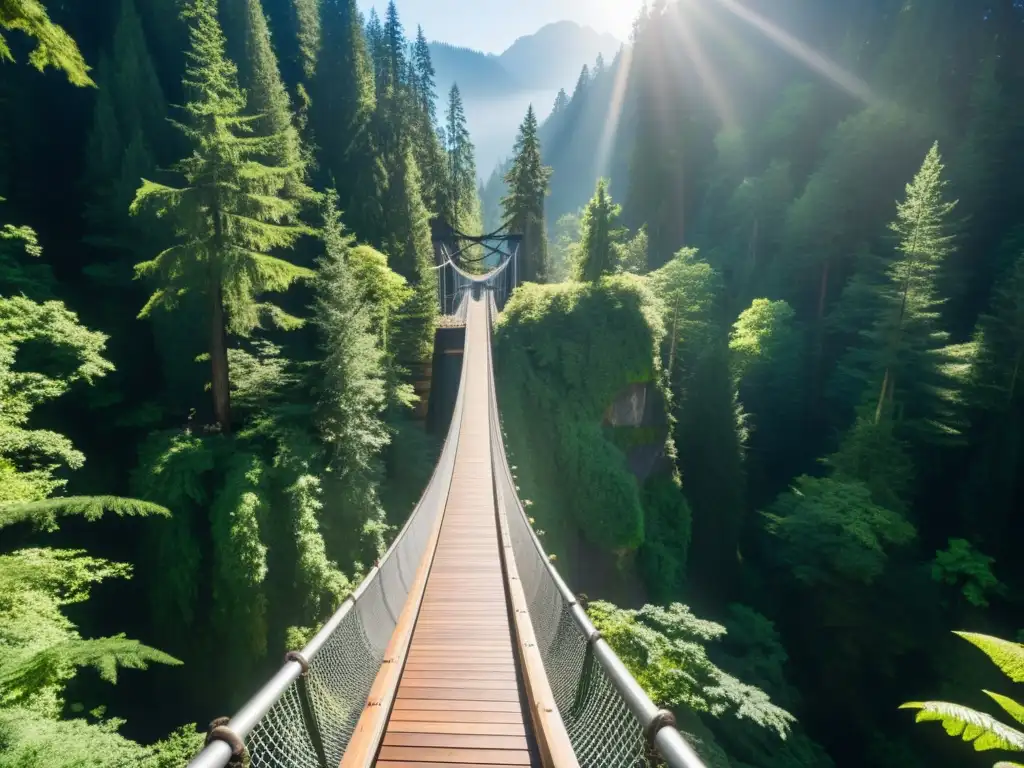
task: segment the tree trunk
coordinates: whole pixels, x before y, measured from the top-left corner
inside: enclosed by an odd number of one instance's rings
[[[211,288],[211,300],[210,353],[212,380],[212,390],[215,420],[220,426],[222,433],[227,434],[231,432],[230,409],[230,388],[222,289],[220,284],[217,280]]]

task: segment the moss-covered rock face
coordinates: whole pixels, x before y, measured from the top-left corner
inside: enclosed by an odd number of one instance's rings
[[[638,553],[641,574],[659,581],[682,582],[682,563],[677,560],[664,572],[661,554],[645,565],[653,543],[661,551],[667,542],[650,540],[650,533],[672,531],[670,547],[684,552],[689,533],[689,514],[677,481],[669,471],[652,474],[641,485],[626,456],[638,441],[664,440],[664,428],[614,426],[607,421],[610,408],[631,385],[642,385],[659,400],[666,398],[659,354],[664,333],[660,305],[641,277],[626,275],[607,278],[595,284],[524,285],[514,294],[496,326],[495,359],[498,393],[506,439],[523,498],[534,502],[528,508],[546,534],[545,547],[560,556],[574,549],[572,542],[579,538],[625,562]]]

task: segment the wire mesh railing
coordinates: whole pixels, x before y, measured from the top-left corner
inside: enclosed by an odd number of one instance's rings
[[[550,687],[579,765],[588,768],[627,768],[658,765],[663,761],[673,768],[703,768],[703,763],[677,731],[670,713],[658,710],[600,635],[550,562],[532,528],[518,496],[506,455],[494,381],[493,363],[488,345],[491,400],[491,444],[497,505],[507,520],[514,559]],[[493,319],[495,303],[487,302]]]
[[[409,519],[385,555],[327,623],[301,652],[289,653],[285,665],[234,717],[219,727],[211,729],[206,748],[190,763],[190,768],[224,768],[234,756],[247,751],[251,768],[324,768],[338,765],[355,729],[408,595],[427,543],[448,496],[463,413],[465,369],[462,378],[448,435],[430,482]]]
[[[429,538],[448,496],[463,414],[467,370],[465,365],[448,436],[429,484],[405,526],[378,565],[302,651],[290,653],[284,666],[233,718],[211,729],[206,747],[190,764],[190,768],[224,768],[234,757],[247,753],[251,768],[325,768],[338,765],[352,737],[404,605]],[[508,522],[509,538],[549,685],[579,764],[585,768],[612,768],[655,765],[661,759],[672,768],[705,768],[674,727],[668,714],[657,709],[597,632],[548,559],[532,529],[519,500],[505,454],[488,343],[488,370],[491,398],[490,425],[496,499]],[[486,297],[489,324],[498,309],[493,295]]]

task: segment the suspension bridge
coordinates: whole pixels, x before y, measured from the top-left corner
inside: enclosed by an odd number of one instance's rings
[[[491,326],[519,280],[519,238],[498,233],[471,239],[456,233],[450,242],[438,243],[438,299],[450,323],[466,327],[460,385],[446,441],[428,487],[389,550],[304,649],[288,653],[281,669],[231,718],[212,723],[206,746],[189,768],[219,768],[250,765],[254,768],[435,768],[519,766],[554,768],[620,768],[666,764],[672,768],[703,768],[703,763],[677,730],[672,714],[657,708],[604,641],[543,550],[520,501],[504,447],[491,353]],[[470,273],[463,255],[482,250],[497,258],[497,266],[485,274]]]

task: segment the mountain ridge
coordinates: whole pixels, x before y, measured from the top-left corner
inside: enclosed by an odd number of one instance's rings
[[[539,119],[543,120],[550,113],[559,88],[571,92],[583,65],[592,67],[599,54],[610,61],[623,44],[613,36],[599,33],[592,28],[569,20],[544,25],[534,33],[520,37],[501,54],[491,54],[439,41],[429,43],[436,74],[436,84],[440,114],[444,115],[449,89],[456,82],[461,92],[471,135],[476,148],[477,167],[481,174],[487,175],[511,150],[517,129],[529,105],[533,105]]]

